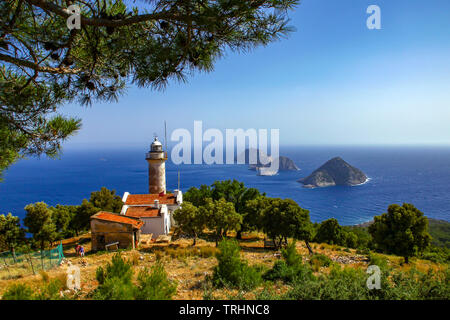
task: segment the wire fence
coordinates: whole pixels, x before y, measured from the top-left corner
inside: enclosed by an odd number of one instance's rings
[[[61,264],[61,262],[64,258],[62,243],[60,243],[56,248],[48,250],[38,251],[26,253],[20,252],[4,252],[0,253],[0,279],[4,279],[19,278],[19,277],[31,274],[36,274],[42,270],[48,270]]]

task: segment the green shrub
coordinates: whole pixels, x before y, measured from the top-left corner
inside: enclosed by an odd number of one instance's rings
[[[117,277],[112,278],[105,278],[104,282],[97,288],[93,296],[93,300],[132,300],[134,297],[134,288],[131,282],[126,282],[121,279]]]
[[[132,265],[132,261],[125,261],[121,256],[119,252],[113,256],[111,263],[107,264],[106,269],[99,267],[97,270],[96,275],[99,285],[93,295],[93,299],[104,300],[164,300],[171,299],[176,292],[176,284],[169,280],[161,262],[159,261],[150,270],[146,269],[142,270],[138,275],[137,280],[137,286],[133,284],[132,280],[133,274]]]
[[[332,260],[327,256],[322,254],[315,254],[310,258],[309,263],[316,269],[320,269],[320,267],[327,267],[331,265],[332,264]]]
[[[305,279],[302,281],[294,281],[291,288],[281,299],[320,300],[413,300],[429,299],[434,300],[438,299],[447,301],[450,297],[450,268],[443,272],[435,272],[431,269],[426,274],[413,269],[406,272],[401,271],[393,272],[392,270],[382,271],[381,278],[381,288],[370,290],[367,287],[367,281],[368,275],[363,269],[357,268],[334,266],[328,275],[321,275],[316,278]]]
[[[123,259],[120,253],[116,253],[112,258],[112,262],[107,264],[106,269],[99,267],[96,271],[96,277],[99,285],[94,294],[93,298],[99,300],[129,300],[133,298],[133,285],[131,281],[133,273],[131,264]]]
[[[302,264],[302,256],[298,254],[296,247],[296,241],[292,241],[286,248],[281,249],[281,254],[284,260],[288,266],[296,266],[300,264]]]
[[[138,276],[138,285],[136,289],[135,296],[135,300],[167,300],[171,299],[176,292],[177,285],[173,282],[169,280],[163,266],[161,262],[157,262],[151,269],[152,270],[145,269],[141,271]]]
[[[63,299],[60,292],[63,290],[66,284],[62,283],[60,279],[53,279],[44,284],[38,291],[35,296],[35,299],[40,300],[59,300]]]
[[[64,288],[65,284],[59,279],[54,279],[52,280],[48,280],[48,282],[44,282],[42,286],[36,290],[31,289],[30,287],[24,284],[15,284],[8,288],[1,299],[6,300],[60,300],[64,298],[60,293]]]
[[[356,254],[365,255],[369,255],[371,253],[370,249],[366,248],[361,248],[363,249],[358,249],[356,250]]]
[[[426,273],[419,272],[413,268],[406,272],[397,272],[391,274],[391,281],[385,284],[384,291],[382,286],[383,299],[392,300],[420,300],[424,299],[429,300],[446,300],[450,299],[450,268],[443,272],[435,272],[431,269]]]
[[[299,280],[309,279],[312,277],[312,273],[311,269],[307,266],[303,264],[301,255],[297,253],[295,242],[292,243],[285,248],[287,249],[282,249],[282,256],[283,260],[276,261],[273,267],[268,271],[264,275],[264,279],[272,281],[277,280],[281,280],[288,283],[295,281],[301,281]]]
[[[216,286],[226,286],[237,287],[244,290],[251,289],[258,285],[262,280],[260,271],[259,273],[256,268],[248,266],[248,262],[240,258],[240,248],[236,240],[224,240],[219,243],[219,251],[216,255],[219,264],[214,268],[213,277],[213,281]]]
[[[3,295],[2,300],[32,300],[33,298],[33,293],[32,289],[28,286],[24,284],[14,284],[9,287]]]
[[[449,263],[450,261],[450,249],[443,247],[430,246],[425,252],[421,254],[420,258],[432,261],[438,263]]]
[[[348,268],[341,269],[338,265],[331,270],[329,275],[322,275],[317,278],[308,279],[307,281],[295,282],[292,289],[284,296],[285,299],[308,300],[359,300],[366,299],[368,291],[366,284],[367,275],[362,269]]]
[[[388,263],[387,259],[378,254],[374,253],[370,253],[368,256],[369,262],[370,265],[374,265],[378,266],[381,270],[387,270],[388,268]]]

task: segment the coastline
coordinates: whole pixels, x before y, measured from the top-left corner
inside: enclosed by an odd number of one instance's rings
[[[351,187],[360,186],[364,185],[368,183],[373,179],[369,177],[367,177],[366,181],[362,183],[351,186]]]

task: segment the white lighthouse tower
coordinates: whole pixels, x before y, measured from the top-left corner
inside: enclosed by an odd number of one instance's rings
[[[166,193],[166,182],[165,167],[165,163],[167,159],[167,153],[163,149],[161,142],[160,142],[156,136],[149,150],[151,151],[146,154],[146,159],[148,163],[149,167],[149,194],[157,194]]]

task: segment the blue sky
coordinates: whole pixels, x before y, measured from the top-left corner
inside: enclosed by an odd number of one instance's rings
[[[290,14],[291,24],[297,29],[288,38],[245,54],[229,53],[217,63],[213,73],[198,73],[189,78],[188,83],[171,82],[167,89],[161,92],[131,87],[118,103],[94,105],[88,108],[70,104],[62,109],[63,113],[83,118],[83,127],[79,134],[66,143],[66,147],[136,146],[147,145],[154,133],[163,134],[163,121],[167,120],[169,133],[176,128],[186,128],[192,132],[194,120],[202,120],[204,128],[280,129],[280,144],[285,145],[334,145],[425,144],[450,144],[450,0],[419,1],[415,0],[384,1],[380,0],[305,0]],[[382,30],[368,30],[366,26],[367,7],[374,4],[381,8]]]

